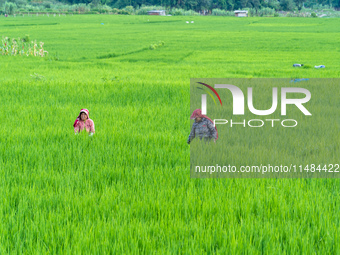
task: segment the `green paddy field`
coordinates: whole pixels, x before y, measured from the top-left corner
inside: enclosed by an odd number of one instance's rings
[[[0,37],[21,38],[27,35],[33,40],[45,42],[44,49],[49,52],[48,57],[0,56],[0,254],[340,254],[340,179],[190,179],[190,147],[186,142],[191,127],[190,116],[190,78],[340,78],[340,19],[283,18],[187,17],[120,16],[116,15],[64,16],[26,16],[0,18]],[[75,137],[72,125],[81,108],[88,108],[97,132],[92,138],[83,133]],[[334,151],[340,151],[336,127],[340,130],[338,104],[333,101],[335,123],[330,129],[335,136],[330,159],[334,160]],[[293,63],[304,63],[306,68],[292,68]],[[325,65],[326,69],[315,69],[314,65]],[[333,88],[334,95],[340,91]],[[301,143],[301,150],[307,149]]]

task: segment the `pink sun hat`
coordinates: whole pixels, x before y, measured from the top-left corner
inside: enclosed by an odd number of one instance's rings
[[[80,120],[80,116],[82,112],[83,113],[84,112],[87,116],[89,119],[89,113],[88,109],[81,109],[80,112],[73,125],[75,127]]]

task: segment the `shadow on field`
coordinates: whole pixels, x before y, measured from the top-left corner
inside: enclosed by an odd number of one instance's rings
[[[38,26],[53,25],[58,25],[61,23],[44,23],[40,24],[6,24],[1,26],[7,27],[16,26],[14,27],[23,26]]]
[[[106,59],[118,57],[122,56],[129,55],[142,52],[147,50],[150,48],[147,47],[137,50],[129,52],[119,54],[113,53],[108,54],[96,57],[98,58],[96,59]]]

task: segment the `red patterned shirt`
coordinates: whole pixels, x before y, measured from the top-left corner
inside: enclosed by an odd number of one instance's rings
[[[94,133],[95,133],[94,122],[90,119],[88,119],[84,121],[80,120],[79,120],[74,128],[75,133],[79,133],[81,131],[85,129],[83,128],[85,128],[87,132]]]

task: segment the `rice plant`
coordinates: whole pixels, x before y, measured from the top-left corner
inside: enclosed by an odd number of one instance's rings
[[[0,113],[1,119],[0,152],[0,254],[268,254],[339,254],[339,179],[215,179],[190,179],[190,148],[186,141],[190,131],[190,78],[286,78],[290,80],[304,78],[340,78],[338,39],[340,20],[332,19],[206,17],[196,15],[192,26],[185,23],[189,18],[181,16],[163,17],[131,15],[78,15],[62,17],[26,15],[20,18],[8,17],[0,25],[1,37],[17,38],[27,34],[45,43],[49,53],[49,57],[12,57],[0,54]],[[313,95],[324,95],[314,103],[315,121],[310,121],[303,135],[311,138],[303,142],[288,132],[273,133],[270,150],[261,139],[267,138],[259,131],[243,137],[239,130],[221,130],[225,135],[225,148],[230,158],[240,163],[247,161],[255,164],[262,160],[268,163],[270,152],[286,162],[307,157],[314,159],[324,158],[336,160],[339,150],[339,128],[338,101],[327,99],[324,86],[313,86]],[[96,134],[90,138],[85,132],[75,137],[72,124],[82,108],[89,108],[90,118],[95,122]],[[323,69],[291,67],[295,62],[311,66],[326,65]],[[154,50],[148,50],[149,45],[164,41],[165,45]],[[331,91],[332,99],[338,96],[336,86]],[[323,127],[318,120],[333,119]],[[86,11],[87,6],[77,6],[77,12]]]

